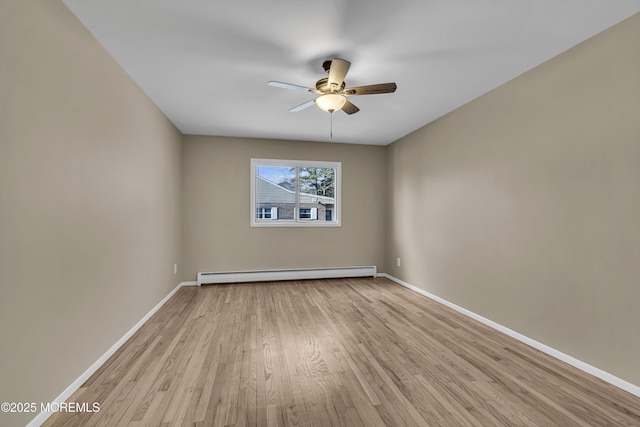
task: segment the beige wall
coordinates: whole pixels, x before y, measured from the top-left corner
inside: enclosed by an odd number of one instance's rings
[[[298,267],[373,265],[380,267],[384,260],[384,235],[386,202],[385,191],[386,176],[385,147],[240,138],[193,136],[185,136],[183,142],[183,214],[184,280],[195,280],[197,272]],[[251,228],[249,224],[250,214],[250,161],[251,157],[301,160],[342,161],[342,226],[325,228]]]
[[[387,264],[389,273],[404,280],[579,359],[636,384],[640,384],[640,134],[640,14],[633,17],[417,131],[388,147],[388,183],[390,191]],[[403,259],[401,268],[395,266],[396,257]]]
[[[17,0],[0,2],[0,401],[47,402],[54,399],[181,281],[173,273],[173,264],[180,260],[180,134],[59,0]],[[17,416],[0,414],[0,425],[25,425],[35,414]]]

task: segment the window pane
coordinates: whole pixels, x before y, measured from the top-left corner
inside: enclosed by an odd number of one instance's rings
[[[312,221],[334,221],[330,212],[329,217],[327,219],[327,210],[332,210],[335,206],[335,182],[336,170],[333,168],[311,167],[299,167],[299,191],[301,214],[300,219],[304,219]],[[302,217],[303,208],[308,209]]]
[[[296,186],[296,171],[295,167],[285,166],[266,166],[260,165],[256,167],[256,219],[273,221],[284,220],[295,220],[296,196],[295,192]]]

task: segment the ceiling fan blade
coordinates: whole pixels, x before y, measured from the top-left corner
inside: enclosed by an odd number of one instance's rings
[[[300,91],[316,93],[316,89],[314,89],[302,86],[286,83],[275,81],[270,81],[266,83],[270,86],[287,89],[299,90]]]
[[[344,89],[344,95],[347,96],[377,94],[392,93],[396,91],[397,87],[396,83],[384,83],[380,84],[376,84],[364,86],[347,88]]]
[[[315,99],[313,100],[311,100],[299,105],[294,107],[289,110],[289,112],[297,112],[307,108],[314,104],[315,104]]]
[[[342,108],[342,109],[345,113],[350,115],[358,112],[359,110],[360,112],[359,108],[349,101],[347,99],[345,103]]]
[[[339,90],[343,83],[350,66],[350,62],[340,58],[336,58],[331,60],[331,65],[329,71],[328,84],[331,89]]]

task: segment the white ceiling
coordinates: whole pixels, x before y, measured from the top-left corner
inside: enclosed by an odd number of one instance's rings
[[[640,11],[640,0],[230,0],[63,0],[66,4],[183,134],[217,135],[386,145],[632,15]],[[314,107],[293,114],[287,109],[314,98],[312,94],[266,86],[267,81],[274,80],[313,87],[318,79],[326,76],[321,62],[332,57],[344,58],[352,63],[346,79],[347,87],[395,81],[399,87],[394,94],[357,96],[349,99],[362,110],[350,117],[342,112],[333,113],[333,140],[329,136],[331,115]]]

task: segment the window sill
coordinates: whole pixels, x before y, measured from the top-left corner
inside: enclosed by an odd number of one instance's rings
[[[279,228],[286,227],[284,228],[292,227],[313,228],[336,227],[341,227],[341,224],[338,222],[303,222],[285,221],[279,220],[281,221],[252,221],[250,225],[252,227],[275,227]]]

